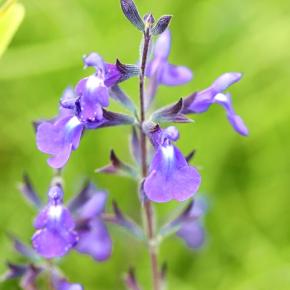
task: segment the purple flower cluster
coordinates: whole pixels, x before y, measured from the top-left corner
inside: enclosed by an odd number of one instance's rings
[[[98,261],[106,260],[110,257],[112,249],[112,242],[102,217],[104,212],[107,199],[107,193],[103,191],[97,190],[93,184],[89,183],[69,202],[67,208],[63,202],[63,190],[61,185],[57,183],[49,188],[48,195],[48,203],[44,206],[36,206],[40,210],[34,222],[34,226],[36,231],[32,238],[32,243],[33,247],[38,254],[47,259],[64,256],[73,248],[81,253],[86,254]],[[22,188],[31,188],[30,183],[26,182]],[[31,197],[33,193],[26,191],[26,195]]]
[[[37,149],[49,155],[48,164],[58,171],[47,193],[48,201],[44,205],[26,176],[20,190],[24,195],[38,210],[34,223],[35,232],[32,237],[32,248],[24,245],[19,241],[14,239],[15,248],[19,253],[33,261],[25,265],[9,264],[5,279],[20,277],[25,289],[33,289],[38,274],[45,271],[49,273],[53,288],[61,290],[82,290],[82,285],[69,283],[54,263],[54,258],[64,257],[72,250],[88,255],[97,261],[107,260],[112,254],[112,241],[105,223],[109,222],[117,225],[148,246],[152,265],[154,290],[160,290],[165,276],[165,271],[157,271],[157,248],[163,239],[172,234],[184,240],[188,247],[195,249],[201,247],[205,239],[205,234],[201,220],[206,207],[200,199],[195,197],[201,185],[201,176],[196,167],[189,165],[194,152],[185,157],[176,144],[180,137],[179,131],[172,123],[192,123],[188,115],[205,113],[213,103],[217,103],[225,109],[227,118],[234,130],[244,136],[248,136],[248,130],[241,117],[237,115],[233,107],[231,97],[227,90],[233,84],[241,80],[242,74],[235,72],[222,73],[208,88],[189,94],[186,98],[180,97],[177,102],[155,110],[154,103],[159,86],[178,86],[191,82],[193,74],[189,68],[170,64],[168,60],[171,46],[171,35],[168,27],[172,16],[166,15],[161,17],[156,22],[152,14],[147,14],[142,18],[132,0],[120,0],[122,9],[127,18],[143,35],[141,46],[141,58],[136,65],[123,64],[117,59],[115,64],[106,63],[100,55],[94,52],[83,57],[85,68],[90,67],[94,69],[94,73],[79,81],[74,88],[66,88],[60,100],[58,115],[52,119],[35,123]],[[127,164],[120,159],[112,149],[110,156],[111,163],[97,170],[98,173],[115,174],[124,174],[134,179],[139,185],[139,195],[146,221],[144,228],[121,211],[116,202],[113,202],[113,213],[106,213],[107,192],[97,189],[92,183],[88,183],[72,200],[65,205],[61,177],[61,171],[67,163],[72,152],[78,148],[85,131],[120,125],[128,125],[132,127],[131,150],[135,164]],[[165,203],[170,201],[181,202],[189,201],[184,209],[175,219],[161,227],[155,228],[152,203]],[[139,76],[139,90],[140,107],[135,106],[133,100],[120,88],[120,83],[134,76]],[[140,289],[132,269],[124,280],[128,289]],[[112,100],[117,101],[128,111],[126,114],[109,111]],[[153,42],[154,36],[158,36],[157,41]],[[149,141],[152,145],[149,151]],[[154,110],[151,115],[149,109]]]
[[[88,129],[96,129],[108,125],[112,125],[112,122],[103,109],[109,106],[109,92],[110,88],[127,79],[136,74],[137,70],[133,67],[125,66],[118,62],[114,65],[105,63],[97,53],[92,53],[83,58],[85,67],[94,67],[96,72],[92,75],[79,81],[75,89],[67,88],[64,92],[60,102],[59,112],[58,116],[48,121],[37,123],[36,140],[37,146],[39,150],[52,156],[48,160],[48,164],[54,168],[60,168],[64,166],[68,160],[72,151],[77,149],[84,131]],[[126,119],[115,116],[115,125],[126,123]]]

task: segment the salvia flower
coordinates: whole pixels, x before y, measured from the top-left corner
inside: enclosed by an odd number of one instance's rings
[[[46,258],[50,258],[59,257],[67,254],[70,249],[75,246],[78,240],[78,236],[74,229],[75,225],[71,214],[67,208],[63,204],[63,193],[62,188],[58,185],[56,185],[51,187],[48,193],[48,205],[40,211],[34,222],[34,226],[37,230],[32,239],[32,243],[34,248],[38,254]]]
[[[90,182],[80,193],[75,199],[71,201],[69,207],[74,214],[75,220],[77,225],[76,228],[79,238],[78,244],[76,246],[76,250],[82,253],[89,255],[97,261],[103,261],[107,259],[111,256],[112,248],[112,242],[104,221],[102,219],[102,215],[105,209],[107,197],[107,193],[103,191],[97,190],[95,186]]]
[[[248,135],[248,130],[240,116],[236,114],[233,108],[230,94],[223,92],[226,90],[233,84],[237,82],[241,79],[242,73],[232,72],[230,73],[225,73],[215,80],[212,85],[208,88],[202,91],[195,93],[187,98],[185,100],[184,113],[202,113],[208,110],[208,109],[212,104],[217,103],[224,107],[226,111],[227,117],[230,123],[236,131],[240,134],[245,136]]]
[[[118,114],[116,114],[116,120],[107,119],[104,108],[109,106],[109,88],[115,86],[120,82],[138,74],[139,70],[133,65],[124,65],[117,61],[116,64],[106,64],[103,60],[97,53],[92,53],[84,57],[85,67],[94,67],[95,73],[88,77],[81,80],[76,86],[75,91],[71,88],[66,89],[60,101],[60,106],[59,115],[55,118],[49,121],[40,122],[36,129],[37,146],[40,151],[52,155],[48,160],[48,164],[54,168],[60,168],[64,166],[68,160],[72,151],[77,149],[79,145],[81,137],[85,129],[95,129],[105,125],[110,126],[122,124],[129,121],[122,118],[118,118]]]
[[[206,207],[205,203],[203,199],[198,199],[193,202],[193,203],[191,208],[189,212],[184,216],[179,229],[176,233],[178,237],[182,238],[184,240],[188,247],[193,248],[193,249],[201,247],[204,243],[205,239],[205,234],[204,229],[202,225],[201,218],[204,214]]]
[[[102,119],[102,107],[107,107],[109,104],[109,88],[105,84],[106,79],[108,74],[106,67],[106,65],[100,56],[96,53],[92,53],[84,57],[85,66],[94,67],[95,73],[90,76],[79,81],[76,87],[76,94],[80,97],[80,104],[81,112],[80,117],[84,120],[89,120],[93,121]]]
[[[176,86],[184,84],[188,82],[192,79],[192,74],[191,70],[186,67],[173,65],[168,62],[168,58],[170,53],[171,41],[171,35],[168,29],[159,36],[154,48],[153,57],[151,61],[148,65],[146,70],[146,74],[150,79],[149,85],[147,89],[147,100],[149,104],[158,90],[159,85],[172,86]]]
[[[84,101],[82,97],[76,96],[72,88],[67,88],[62,96],[60,104],[59,115],[55,118],[49,121],[40,122],[36,127],[36,140],[38,149],[43,152],[52,155],[48,160],[49,165],[54,168],[61,168],[66,164],[72,151],[77,149],[84,131],[88,129],[94,129],[107,126],[113,126],[132,123],[134,119],[126,115],[106,111],[100,107],[102,111],[99,115],[101,119],[96,118],[94,119],[87,119],[83,116],[89,116],[92,105],[89,101]]]
[[[59,115],[54,119],[50,121],[46,121],[42,122],[37,126],[36,139],[38,149],[43,152],[52,156],[48,159],[48,163],[51,167],[58,168],[63,167],[68,160],[72,151],[77,149],[84,129],[86,125],[78,119],[73,110],[69,109],[65,109],[61,108]]]
[[[80,118],[83,120],[89,120],[91,121],[102,120],[103,114],[102,107],[109,107],[109,88],[114,86],[123,81],[139,73],[139,69],[138,69],[133,65],[124,65],[117,60],[116,64],[111,64],[105,63],[101,57],[97,53],[93,52],[83,58],[84,63],[86,67],[92,67],[95,69],[95,73],[79,81],[76,87],[76,93],[80,98],[80,111],[81,109]]]
[[[176,128],[172,126],[164,130],[157,128],[155,132],[151,136],[152,142],[156,149],[154,156],[149,169],[149,175],[145,178],[144,189],[146,196],[151,200],[155,202],[166,202],[172,200],[183,201],[193,196],[197,191],[200,185],[201,177],[196,169],[188,164],[185,158],[177,147],[172,144],[173,141],[177,141],[179,134]]]

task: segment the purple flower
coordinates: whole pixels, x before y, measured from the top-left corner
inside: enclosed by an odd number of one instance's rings
[[[67,88],[62,96],[60,104],[59,115],[52,120],[40,122],[37,126],[36,131],[36,142],[39,150],[52,156],[48,160],[49,165],[54,168],[60,168],[64,166],[68,160],[72,151],[78,148],[81,138],[85,129],[95,129],[99,127],[126,124],[133,122],[128,116],[111,112],[105,111],[97,104],[95,105],[103,111],[98,115],[103,117],[100,119],[87,119],[83,116],[89,116],[89,111],[93,108],[93,104],[89,101],[83,101],[83,97],[77,97],[71,88]]]
[[[68,160],[70,156],[72,150],[76,150],[79,145],[80,140],[84,129],[84,125],[77,117],[72,114],[70,115],[60,113],[60,115],[55,120],[51,121],[47,121],[40,124],[37,128],[36,139],[38,149],[43,152],[52,155],[48,160],[48,164],[54,168],[59,168],[63,167]]]
[[[117,60],[116,64],[106,64],[103,60],[97,53],[92,53],[84,57],[85,67],[94,67],[95,73],[88,77],[81,80],[77,85],[74,92],[72,88],[67,88],[61,98],[60,105],[59,115],[55,118],[49,121],[40,122],[36,129],[37,146],[40,151],[52,155],[48,160],[48,164],[54,168],[60,168],[64,166],[68,160],[72,151],[77,149],[84,129],[95,129],[106,124],[110,126],[128,123],[128,118],[119,118],[120,114],[110,114],[109,119],[105,116],[105,112],[104,108],[109,106],[109,88],[139,73],[139,68],[133,65],[124,65]]]
[[[102,119],[102,107],[107,107],[109,104],[109,90],[105,83],[107,73],[105,64],[102,59],[99,55],[95,53],[91,53],[90,55],[84,57],[85,66],[91,66],[95,68],[95,73],[92,75],[79,81],[76,87],[76,94],[80,97],[80,105],[81,111],[80,118],[83,120],[89,120],[93,121]]]
[[[91,121],[102,120],[103,113],[102,108],[109,106],[109,88],[128,78],[135,74],[128,68],[132,69],[133,66],[122,65],[118,60],[116,64],[106,64],[103,60],[98,54],[93,52],[83,58],[86,67],[92,67],[95,69],[95,73],[79,81],[76,87],[76,93],[80,98],[80,110],[81,108],[80,118],[83,120],[89,120]]]
[[[205,238],[205,234],[204,230],[200,221],[201,216],[204,214],[205,210],[205,204],[202,199],[197,199],[199,200],[194,201],[192,208],[184,218],[185,219],[181,222],[181,226],[180,228],[177,232],[176,234],[185,241],[188,247],[193,248],[198,248],[202,246],[204,242]]]
[[[222,75],[217,79],[213,83],[210,87],[202,91],[196,93],[188,97],[185,101],[184,113],[202,113],[208,110],[208,109],[213,103],[217,103],[221,105],[225,108],[228,120],[235,130],[240,134],[245,136],[248,135],[248,130],[240,116],[236,114],[233,108],[230,94],[223,92],[230,86],[241,79],[242,75],[241,73],[230,72],[232,73],[226,73]]]
[[[161,34],[156,42],[154,50],[154,56],[150,63],[149,63],[146,71],[146,75],[150,78],[150,82],[148,88],[147,94],[148,102],[150,103],[156,93],[159,85],[176,86],[184,84],[188,82],[192,79],[192,73],[187,67],[181,66],[177,66],[173,65],[168,62],[169,52],[170,54],[171,38],[170,32],[167,28],[167,30]]]
[[[86,187],[70,204],[70,208],[74,214],[77,225],[76,230],[79,236],[79,241],[76,247],[76,250],[82,253],[90,255],[93,258],[98,261],[103,261],[107,259],[111,256],[112,246],[112,242],[108,232],[106,226],[101,217],[104,211],[107,198],[107,193],[103,191],[98,191],[93,184],[89,183]]]
[[[201,178],[197,170],[193,167],[189,165],[179,149],[172,144],[172,141],[176,141],[179,135],[177,129],[174,127],[170,127],[162,131],[159,127],[151,136],[151,139],[156,151],[150,166],[149,173],[144,182],[144,190],[147,197],[154,202],[166,202],[172,200],[183,201],[193,196],[197,191],[200,185]]]
[[[48,205],[39,213],[34,222],[34,226],[37,230],[32,239],[33,248],[38,252],[38,254],[48,259],[62,256],[68,253],[69,250],[76,245],[78,238],[77,234],[74,230],[75,224],[69,210],[63,206],[63,192],[61,187],[57,185],[51,187],[48,193]]]

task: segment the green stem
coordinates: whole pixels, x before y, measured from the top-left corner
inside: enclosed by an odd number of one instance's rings
[[[144,179],[147,175],[147,155],[146,136],[142,129],[143,124],[145,120],[145,114],[144,91],[144,86],[145,72],[148,53],[150,41],[150,35],[148,29],[144,34],[144,43],[142,56],[140,78],[139,86],[140,92],[140,138],[142,175]],[[151,202],[147,200],[144,205],[145,219],[146,223],[145,226],[147,234],[148,244],[148,248],[150,259],[151,264],[152,278],[153,290],[160,290],[160,277],[158,267],[157,246],[155,242],[154,216],[153,209]]]

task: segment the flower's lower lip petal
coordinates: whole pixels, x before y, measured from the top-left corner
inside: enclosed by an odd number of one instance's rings
[[[59,257],[64,255],[76,244],[77,240],[77,235],[73,232],[61,232],[54,229],[45,229],[40,230],[36,232],[32,238],[32,243],[35,250],[42,256],[46,258],[50,258]]]
[[[188,247],[193,248],[198,248],[202,246],[204,242],[205,238],[205,234],[204,230],[197,220],[192,222],[189,222],[183,225],[177,233],[177,235],[185,241]]]
[[[59,168],[63,167],[68,160],[70,156],[71,151],[76,149],[78,146],[82,135],[83,127],[82,123],[75,116],[67,115],[64,117],[58,117],[53,123],[49,122],[44,122],[40,124],[37,128],[37,132],[36,136],[38,149],[43,152],[53,156],[48,160],[48,164],[54,168]]]
[[[59,133],[55,130],[54,125],[48,122],[44,122],[39,125],[37,129],[36,139],[38,149],[44,153],[51,154],[56,154],[59,150],[62,144],[62,139]]]
[[[61,168],[65,165],[69,158],[72,150],[72,144],[65,144],[67,145],[61,150],[54,156],[48,159],[48,163],[51,167],[56,168]]]
[[[80,116],[83,121],[89,120],[92,121],[101,120],[103,116],[103,114],[102,107],[98,101],[94,100],[90,100],[90,98],[88,97],[83,97],[81,100],[81,111]]]
[[[93,258],[98,261],[103,261],[107,259],[111,256],[112,246],[112,242],[106,227],[102,221],[96,219],[89,224],[89,230],[82,230],[78,232],[80,238],[76,248],[79,252],[84,253],[89,255]]]
[[[166,202],[172,200],[183,201],[193,196],[197,191],[200,185],[201,179],[199,174],[195,168],[190,166],[185,166],[176,170],[171,174],[169,178],[160,172],[154,171],[146,178],[144,185],[144,189],[146,194],[149,199],[155,202]]]
[[[231,116],[230,114],[228,117],[228,119],[229,121],[235,130],[236,131],[240,134],[244,136],[248,136],[249,132],[248,129],[244,123],[240,116],[236,115]]]

